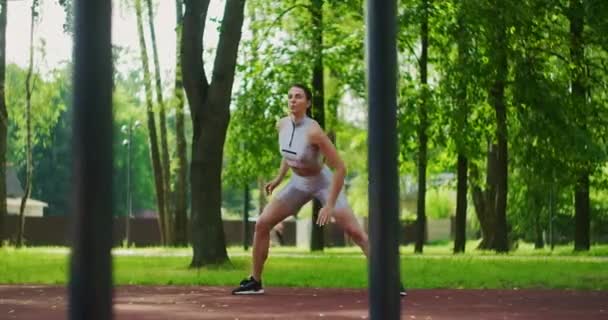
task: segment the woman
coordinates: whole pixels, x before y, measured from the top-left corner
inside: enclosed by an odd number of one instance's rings
[[[251,276],[241,282],[239,287],[233,290],[232,294],[264,294],[261,278],[263,267],[268,255],[269,241],[269,233],[275,225],[299,210],[307,202],[314,198],[318,199],[322,204],[316,224],[323,226],[332,220],[343,228],[348,235],[362,250],[367,257],[369,250],[368,236],[358,223],[347,201],[343,188],[343,184],[346,173],[346,167],[331,141],[316,121],[306,115],[307,110],[311,107],[312,93],[305,85],[293,84],[288,92],[289,116],[280,119],[277,124],[280,152],[283,157],[277,177],[265,185],[265,190],[268,195],[280,184],[289,169],[293,172],[290,181],[271,201],[264,209],[255,226],[252,256],[253,263]],[[323,163],[323,156],[333,172]],[[401,288],[401,296],[405,295],[405,291]]]

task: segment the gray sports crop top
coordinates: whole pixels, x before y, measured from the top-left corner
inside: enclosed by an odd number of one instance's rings
[[[279,148],[282,156],[290,167],[301,168],[317,168],[322,165],[322,161],[318,146],[310,144],[308,137],[308,133],[311,126],[315,121],[306,116],[297,124],[291,119],[280,128],[279,135]]]

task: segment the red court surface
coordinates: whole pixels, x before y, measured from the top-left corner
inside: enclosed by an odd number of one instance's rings
[[[266,294],[262,296],[231,296],[229,287],[139,286],[122,286],[115,289],[114,309],[115,319],[123,320],[156,319],[290,319],[369,319],[367,290],[353,289],[265,288]],[[608,291],[536,290],[425,290],[409,290],[409,295],[401,300],[401,319],[570,319],[608,319]],[[67,319],[67,293],[65,287],[47,286],[22,286],[0,285],[0,319]]]

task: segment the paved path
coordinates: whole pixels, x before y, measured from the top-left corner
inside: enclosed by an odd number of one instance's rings
[[[228,287],[160,286],[122,286],[116,288],[114,304],[115,319],[119,320],[244,319],[368,319],[367,291],[355,289],[265,288],[267,293],[262,296],[232,296]],[[558,320],[587,319],[608,320],[608,291],[536,290],[411,290],[406,298],[401,299],[402,319],[450,319],[454,320],[475,319],[547,319]],[[0,285],[0,319],[20,319],[24,320],[43,319],[50,320],[67,319],[66,288],[54,286],[20,286]]]

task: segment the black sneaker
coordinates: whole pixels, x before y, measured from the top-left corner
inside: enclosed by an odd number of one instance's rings
[[[407,293],[403,285],[404,284],[400,284],[400,296],[403,297],[407,295]]]
[[[247,279],[245,279],[241,281],[239,287],[233,290],[232,293],[234,295],[252,295],[263,294],[264,292],[261,281],[257,281],[251,276]]]

